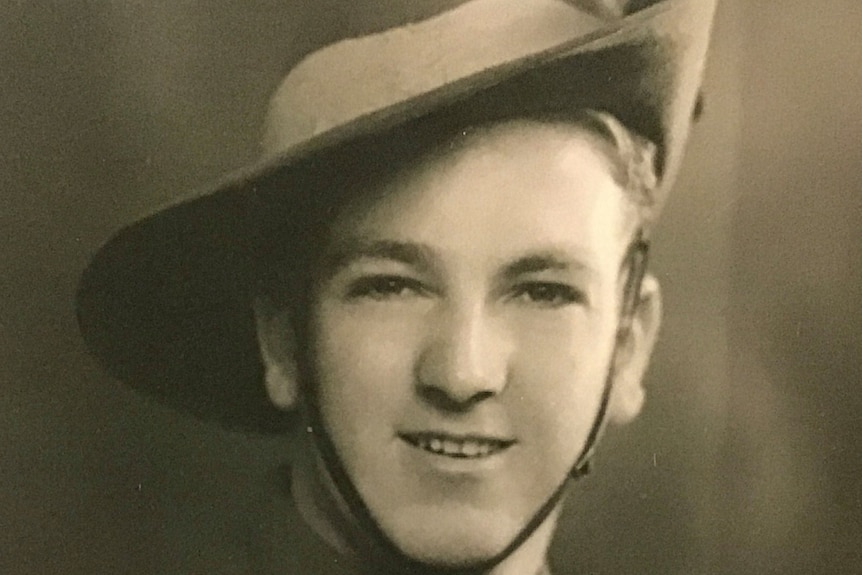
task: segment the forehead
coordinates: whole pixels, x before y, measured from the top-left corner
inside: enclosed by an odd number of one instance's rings
[[[382,238],[439,245],[441,249],[503,252],[530,244],[568,245],[579,250],[604,249],[622,227],[623,195],[613,176],[608,147],[601,138],[584,128],[569,124],[516,120],[461,132],[443,145],[427,151],[401,166],[345,208],[333,227],[332,239],[337,243]]]

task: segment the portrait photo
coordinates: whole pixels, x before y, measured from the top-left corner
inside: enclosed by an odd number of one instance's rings
[[[330,0],[24,2],[0,0],[0,298],[0,574],[354,575],[805,574],[862,572],[862,449],[862,183],[862,106],[862,8],[849,1],[759,3],[736,0]]]

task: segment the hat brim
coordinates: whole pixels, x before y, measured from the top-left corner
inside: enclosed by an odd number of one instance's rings
[[[451,114],[480,121],[517,116],[523,109],[599,109],[615,115],[624,125],[659,144],[660,204],[678,168],[699,88],[714,3],[702,0],[667,0],[617,21],[589,36],[570,40],[540,54],[513,60],[367,114],[309,139],[282,154],[238,172],[204,193],[197,193],[120,231],[99,250],[82,276],[77,296],[78,323],[87,346],[113,376],[159,401],[233,429],[273,432],[285,430],[294,423],[293,417],[274,408],[266,395],[250,299],[260,276],[260,255],[268,250],[267,244],[284,224],[281,218],[302,220],[306,215],[299,203],[292,205],[295,188],[271,183],[290,181],[293,172],[314,165],[333,165],[332,158],[345,148],[361,146],[376,139],[394,139],[406,126]],[[282,207],[275,217],[263,206],[277,187]]]

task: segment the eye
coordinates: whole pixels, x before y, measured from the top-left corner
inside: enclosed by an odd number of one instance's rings
[[[512,296],[516,301],[548,308],[556,308],[568,305],[586,303],[586,295],[580,290],[570,285],[556,282],[541,282],[537,281],[520,284],[513,290]]]
[[[426,294],[427,291],[420,281],[407,277],[395,275],[372,275],[358,278],[349,284],[346,295],[347,299],[354,299],[367,298],[379,301],[390,299],[407,297]]]

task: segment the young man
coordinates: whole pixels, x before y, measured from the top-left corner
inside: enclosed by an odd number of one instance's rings
[[[299,434],[303,449],[290,478],[292,501],[285,517],[301,516],[302,525],[282,523],[282,546],[261,552],[271,572],[464,573],[546,573],[546,553],[570,478],[584,474],[606,421],[625,422],[637,415],[643,401],[641,382],[660,323],[659,287],[644,271],[649,234],[673,177],[695,106],[713,6],[702,0],[668,0],[627,16],[607,4],[553,0],[474,0],[429,20],[332,45],[308,57],[290,73],[274,97],[268,120],[264,162],[216,189],[124,229],[97,254],[82,281],[78,304],[82,331],[91,348],[120,379],[173,405],[233,427]]]

